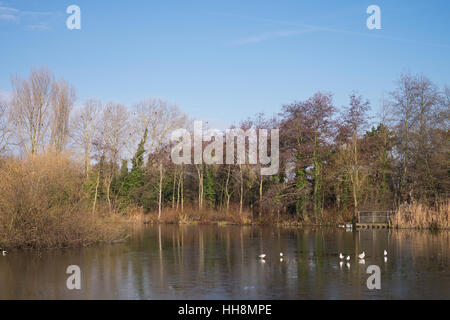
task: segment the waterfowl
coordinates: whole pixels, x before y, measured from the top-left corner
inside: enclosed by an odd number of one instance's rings
[[[5,256],[9,253],[5,250],[2,250],[2,255]]]
[[[283,257],[283,253],[281,251],[280,253],[280,257]]]
[[[339,253],[339,257],[341,260],[345,258],[342,253]]]
[[[264,259],[266,256],[266,254],[261,254],[258,256],[260,259]]]
[[[384,250],[384,256],[387,256],[387,252],[388,251]]]
[[[350,256],[347,256],[346,259],[348,261],[350,261]]]
[[[364,259],[365,255],[365,254],[364,250],[362,253],[358,255],[359,259]]]

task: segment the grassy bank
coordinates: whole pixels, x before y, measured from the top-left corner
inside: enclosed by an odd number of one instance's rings
[[[182,212],[168,208],[164,210],[159,221],[157,212],[153,212],[145,214],[139,210],[134,210],[130,215],[130,220],[148,223],[179,224],[215,224],[224,225],[228,224],[235,225],[275,225],[301,227],[304,226],[336,226],[348,223],[352,220],[352,212],[338,212],[331,210],[324,210],[321,216],[316,219],[308,216],[304,217],[297,217],[285,214],[276,215],[264,215],[260,218],[258,214],[245,211],[240,214],[237,207],[227,213],[223,211],[211,210],[200,210],[193,208],[187,208]],[[448,202],[439,205],[435,208],[420,204],[403,205],[391,216],[392,227],[400,229],[426,229],[443,230],[450,229],[450,206]]]
[[[68,157],[46,155],[24,160],[3,160],[0,165],[0,244],[3,248],[22,247],[45,248],[55,248],[75,246],[84,246],[99,242],[109,242],[120,238],[123,234],[122,228],[117,224],[111,222],[111,217],[97,212],[93,215],[90,209],[90,202],[83,189],[83,180],[82,171]]]
[[[224,211],[208,209],[199,210],[196,208],[189,207],[183,210],[183,212],[166,207],[159,220],[157,212],[152,212],[145,214],[141,211],[135,209],[130,215],[134,221],[142,221],[146,223],[184,224],[214,224],[251,225],[249,224],[260,225],[306,226],[316,225],[327,226],[335,226],[351,219],[351,214],[344,215],[330,210],[323,211],[321,218],[315,219],[308,216],[304,217],[298,217],[283,213],[277,214],[269,214],[265,213],[260,216],[258,212],[253,212],[246,210],[239,214],[239,207],[230,207],[229,212]]]

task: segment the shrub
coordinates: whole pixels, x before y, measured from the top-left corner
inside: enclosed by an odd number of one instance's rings
[[[0,164],[0,245],[8,247],[25,247],[48,248],[87,245],[101,241],[111,241],[119,235],[120,231],[116,225],[106,222],[104,218],[98,215],[92,215],[90,208],[90,203],[83,190],[83,171],[68,155],[45,154],[24,160],[9,159],[3,160]]]

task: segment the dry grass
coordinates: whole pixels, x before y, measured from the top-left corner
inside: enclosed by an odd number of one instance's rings
[[[136,218],[133,220],[140,221],[144,220],[147,223],[182,224],[191,224],[195,223],[202,224],[225,224],[248,225],[248,224],[269,225],[280,224],[278,225],[299,227],[316,225],[327,226],[336,226],[348,223],[352,220],[353,212],[349,211],[344,213],[334,210],[324,210],[321,216],[317,219],[308,216],[304,219],[300,219],[294,216],[285,214],[263,214],[261,221],[258,214],[247,211],[240,214],[237,207],[230,208],[228,215],[226,212],[209,209],[199,210],[192,207],[187,207],[183,212],[168,208],[164,208],[160,220],[158,220],[156,212],[144,215],[141,209],[134,209]],[[450,205],[448,201],[440,205],[436,208],[429,207],[421,204],[414,204],[401,207],[393,216],[391,221],[394,228],[440,229],[450,229]]]
[[[221,224],[250,225],[248,224],[269,225],[278,224],[288,226],[331,225],[341,224],[351,220],[351,212],[347,220],[344,219],[341,213],[328,210],[324,210],[322,217],[317,221],[308,216],[306,219],[300,220],[296,217],[286,214],[270,214],[264,213],[259,220],[259,213],[252,213],[246,209],[240,215],[238,206],[232,206],[228,212],[210,209],[206,209],[200,210],[193,207],[186,207],[183,212],[168,208],[164,208],[159,221],[157,217],[157,212],[148,213],[145,217],[146,223],[182,224],[190,224],[194,223],[205,224],[212,224],[216,223]]]
[[[4,247],[21,247],[52,248],[74,246],[83,246],[103,241],[111,241],[117,238],[121,232],[117,224],[107,222],[106,218],[98,214],[92,215],[89,202],[83,191],[83,178],[82,171],[68,156],[48,154],[25,160],[17,160],[11,159],[2,161],[0,165],[0,244]]]
[[[406,228],[429,229],[450,229],[450,202],[446,201],[435,208],[429,207],[418,203],[414,203],[409,205],[404,205],[399,208],[392,219],[392,225],[396,228]]]
[[[230,208],[229,212],[221,211],[210,209],[204,209],[200,210],[193,207],[188,206],[182,211],[169,208],[164,208],[159,222],[157,216],[157,212],[153,212],[147,215],[145,219],[147,223],[185,224],[190,224],[194,223],[203,224],[211,224],[215,223],[224,224],[233,224],[244,225],[252,223],[251,213],[247,211],[243,211],[241,215],[238,209],[234,208]]]

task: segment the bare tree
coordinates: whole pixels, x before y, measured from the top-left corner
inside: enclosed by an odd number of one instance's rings
[[[132,134],[130,128],[128,119],[129,115],[127,108],[123,104],[111,102],[106,105],[106,106],[99,121],[99,126],[95,143],[100,150],[102,155],[105,159],[104,178],[104,184],[106,192],[106,197],[110,211],[112,210],[111,196],[110,195],[112,181],[118,170],[118,161],[129,140],[129,138]]]
[[[425,196],[425,190],[432,190],[432,194],[437,194],[437,184],[439,180],[433,177],[432,168],[439,164],[432,165],[432,158],[446,148],[441,143],[442,138],[434,139],[449,129],[445,125],[445,119],[449,117],[445,115],[445,93],[441,94],[436,86],[428,79],[422,75],[404,74],[400,77],[397,89],[391,93],[392,100],[391,107],[397,139],[396,148],[400,161],[399,188],[399,193],[404,201],[416,196]]]
[[[50,132],[51,130],[50,143],[51,147],[58,152],[62,151],[66,144],[69,133],[69,116],[76,98],[75,90],[73,86],[69,84],[63,79],[62,79],[57,82],[54,82],[52,88],[51,107]]]
[[[75,143],[82,148],[84,155],[84,162],[85,174],[87,178],[89,177],[90,167],[90,162],[92,145],[95,134],[96,125],[97,118],[101,110],[102,106],[101,101],[93,99],[90,99],[85,102],[83,106],[74,117],[73,124],[72,137]]]
[[[169,140],[169,136],[172,131],[186,125],[187,117],[175,104],[170,104],[164,100],[150,98],[142,101],[135,105],[134,109],[134,113],[136,117],[136,124],[135,128],[139,133],[139,138],[146,129],[148,129],[149,135],[146,145],[146,150],[149,152],[153,152],[159,150],[163,144],[167,144]]]
[[[8,103],[0,97],[0,153],[3,153],[6,149],[10,142],[10,138],[11,138],[13,132],[11,123],[10,119],[11,115],[10,110],[10,104]]]
[[[28,79],[22,79],[18,76],[14,76],[11,81],[13,90],[12,103],[12,119],[15,124],[23,146],[28,155],[34,155],[43,144],[49,121],[48,111],[52,95],[51,85],[53,80],[53,75],[49,70],[43,67],[39,69],[32,69]]]
[[[367,113],[370,108],[369,101],[363,100],[362,96],[352,93],[350,96],[350,102],[348,107],[346,107],[343,116],[344,123],[348,128],[351,133],[351,141],[349,169],[352,185],[352,189],[354,205],[354,218],[356,218],[358,210],[358,200],[360,195],[361,181],[361,168],[358,142],[368,124],[368,118]]]

